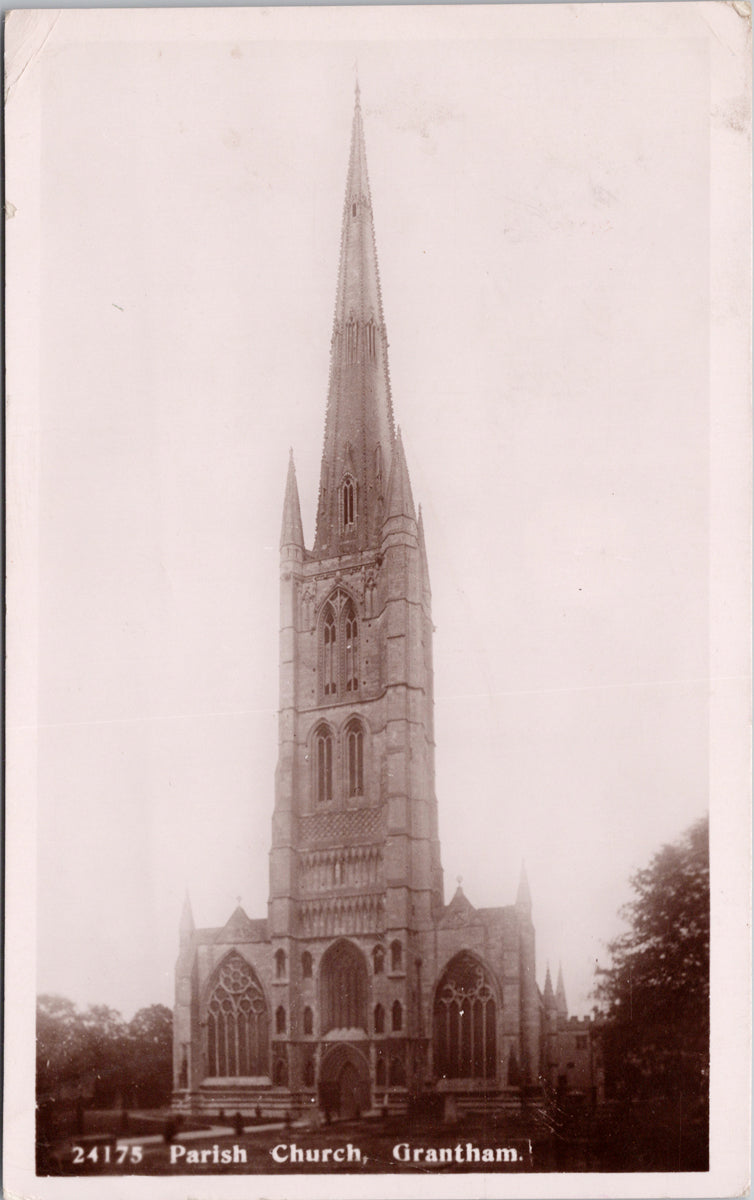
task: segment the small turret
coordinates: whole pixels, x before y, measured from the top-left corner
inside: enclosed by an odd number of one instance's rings
[[[516,906],[520,911],[529,915],[531,914],[532,905],[529,884],[525,865],[522,861],[521,871],[516,900]]]
[[[280,544],[281,551],[288,547],[303,551],[304,547],[304,539],[299,497],[293,454],[292,448],[290,453],[283,510]]]
[[[182,908],[179,927],[180,941],[180,948],[183,952],[188,946],[195,930],[195,926],[189,894],[187,889],[186,891]]]
[[[551,978],[549,963],[547,963],[546,974],[543,997],[545,1009],[548,1013],[556,1011],[557,1004]]]
[[[559,964],[556,989],[556,1003],[558,1015],[566,1021],[568,1017],[568,1009],[561,964]]]
[[[402,441],[401,433],[399,428],[396,436],[392,468],[388,487],[385,510],[385,523],[389,522],[391,518],[404,517],[416,522],[416,515],[409,476]]]

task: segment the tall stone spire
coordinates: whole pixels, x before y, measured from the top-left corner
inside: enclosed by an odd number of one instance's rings
[[[395,437],[387,355],[387,340],[382,307],[359,90],[357,83],[342,225],[341,249],[331,349],[330,374],[314,553],[323,558],[379,546],[387,485],[391,472]]]

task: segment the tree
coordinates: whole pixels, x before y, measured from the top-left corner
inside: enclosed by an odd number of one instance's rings
[[[40,995],[37,1002],[37,1092],[39,1098],[62,1099],[80,1096],[97,1106],[109,1107],[115,1104],[157,1106],[169,1100],[172,1081],[172,1012],[163,1005],[153,1005],[138,1011],[128,1026],[118,1012],[104,1005],[91,1005],[81,1013],[69,999],[53,995]]]
[[[637,872],[630,881],[636,897],[623,911],[630,928],[609,945],[613,965],[601,972],[596,991],[605,1011],[604,1044],[607,1087],[615,1097],[631,1101],[662,1098],[684,1108],[689,1114],[706,1110],[709,1069],[709,968],[710,914],[708,820],[702,819],[688,829],[676,843],[662,847],[647,867]]]
[[[172,1086],[172,1047],[173,1025],[171,1010],[164,1005],[156,1004],[140,1010],[135,1014],[128,1027],[131,1066],[130,1075],[132,1102],[144,1107],[155,1107],[169,1102]]]

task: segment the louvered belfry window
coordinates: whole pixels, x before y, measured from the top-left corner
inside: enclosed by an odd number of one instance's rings
[[[320,617],[320,650],[319,654],[320,676],[320,692],[323,699],[352,697],[359,691],[359,619],[354,601],[344,590],[338,589],[329,598]]]

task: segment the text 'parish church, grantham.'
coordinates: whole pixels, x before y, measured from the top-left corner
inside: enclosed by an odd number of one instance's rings
[[[544,998],[535,980],[535,939],[528,886],[523,874],[514,905],[476,910],[459,889],[445,906],[435,791],[431,595],[421,515],[416,513],[400,434],[395,431],[361,110],[357,88],[344,208],[328,399],[314,547],[305,548],[294,465],[289,463],[280,544],[280,681],[279,748],[272,831],[268,917],[252,921],[239,906],[222,929],[195,929],[187,901],[181,923],[175,1006],[174,1107],[183,1111],[300,1112],[321,1101],[344,1117],[380,1107],[402,1108],[411,1095],[443,1090],[464,1103],[514,1104],[556,1064],[546,1062],[555,1029],[569,1024],[561,985],[556,998],[548,977]]]

